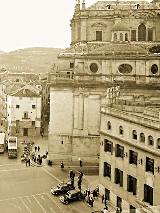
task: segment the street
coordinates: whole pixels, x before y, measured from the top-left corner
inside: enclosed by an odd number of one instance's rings
[[[21,163],[20,159],[8,159],[6,153],[0,155],[0,193],[0,212],[7,213],[68,213],[90,213],[93,211],[87,205],[87,204],[82,201],[78,201],[70,204],[69,205],[65,205],[60,202],[58,197],[51,195],[50,190],[52,186],[56,186],[58,183],[64,181],[62,180],[67,180],[67,174],[58,167],[51,167],[45,166],[40,167],[34,166],[35,167],[30,166],[26,167],[25,163]]]

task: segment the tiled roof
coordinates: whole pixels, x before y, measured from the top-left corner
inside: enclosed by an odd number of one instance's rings
[[[121,43],[119,42],[89,42],[85,44],[80,43],[75,45],[70,48],[68,48],[62,53],[59,55],[74,55],[74,54],[78,55],[82,55],[84,54],[89,55],[102,54],[100,55],[109,54],[131,54],[147,54],[148,52],[148,46],[144,44],[141,44],[137,43],[137,44],[126,42]]]
[[[34,90],[30,90],[33,88],[30,88],[30,89],[25,86],[22,88],[21,88],[14,92],[10,94],[11,96],[26,97],[40,97],[40,95]]]

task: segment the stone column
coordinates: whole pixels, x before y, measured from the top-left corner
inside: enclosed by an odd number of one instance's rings
[[[78,122],[79,120],[79,126],[78,124],[79,129],[83,129],[84,119],[84,98],[82,93],[80,93],[79,98],[79,117]]]
[[[84,96],[84,129],[87,130],[88,130],[88,95],[90,94],[86,93]]]

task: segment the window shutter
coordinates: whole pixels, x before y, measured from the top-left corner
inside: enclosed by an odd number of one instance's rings
[[[137,179],[135,178],[133,178],[133,195],[136,195],[137,187]]]
[[[115,155],[117,158],[117,143],[115,146]]]
[[[150,205],[153,205],[153,188],[150,187],[149,193],[150,195]]]
[[[147,202],[147,186],[148,185],[144,184],[144,201]]]
[[[123,186],[123,171],[120,171],[120,186]]]
[[[117,185],[117,171],[118,171],[116,167],[115,169],[115,182]]]
[[[129,182],[130,184],[129,175],[127,175],[127,176],[127,189],[128,193],[130,191]]]

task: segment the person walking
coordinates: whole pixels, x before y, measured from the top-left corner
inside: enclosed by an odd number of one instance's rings
[[[30,167],[30,157],[28,160],[28,164]]]
[[[89,198],[90,194],[90,189],[88,187],[87,191],[87,195]]]
[[[102,203],[104,203],[104,193],[102,196]]]
[[[80,163],[80,167],[82,167],[82,160],[80,160],[79,163]]]
[[[65,168],[64,167],[64,164],[62,160],[61,165],[61,169]]]
[[[26,168],[28,165],[28,159],[26,159]]]
[[[38,153],[40,151],[40,147],[38,145]]]
[[[35,146],[35,153],[37,150],[37,146]]]

